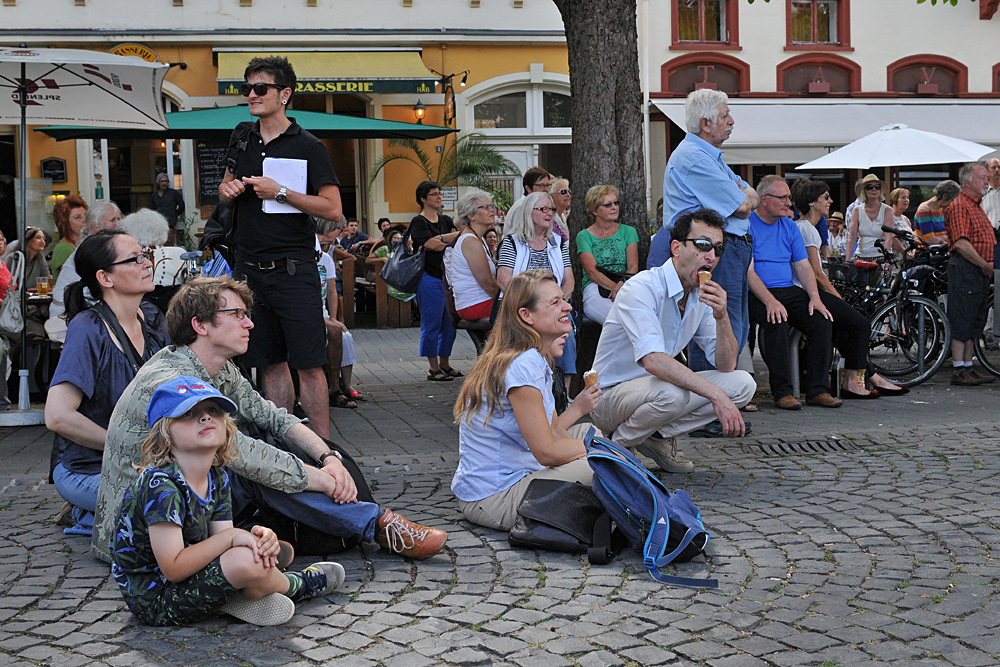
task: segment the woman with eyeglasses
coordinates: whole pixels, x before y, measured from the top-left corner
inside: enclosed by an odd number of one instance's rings
[[[845,376],[841,391],[841,398],[848,400],[857,399],[861,400],[908,393],[908,389],[903,388],[872,372],[869,377],[871,389],[867,386],[863,371],[871,369],[868,362],[868,346],[871,323],[861,313],[844,301],[823,270],[820,258],[821,239],[816,227],[821,219],[829,215],[832,202],[829,186],[824,181],[811,181],[796,190],[795,205],[802,215],[796,223],[800,231],[823,304],[833,316],[833,342],[845,363]],[[802,287],[798,278],[793,271],[793,279],[796,285]]]
[[[578,233],[576,238],[579,260],[584,270],[583,285],[583,304],[584,314],[596,323],[603,325],[618,292],[627,278],[638,272],[638,235],[635,227],[617,222],[620,214],[619,192],[614,185],[597,185],[588,190],[585,200],[585,206],[593,224]]]
[[[571,203],[571,193],[569,187],[569,181],[564,178],[555,178],[550,182],[549,189],[549,193],[556,210],[553,220],[553,233],[560,237],[560,241],[569,242],[569,233],[568,220],[569,210]]]
[[[416,199],[421,208],[421,213],[412,219],[409,228],[410,238],[414,249],[424,248],[424,272],[417,289],[416,296],[420,311],[420,355],[428,360],[429,368],[427,375],[428,381],[450,381],[464,374],[450,366],[450,358],[456,334],[446,307],[442,281],[443,273],[443,252],[459,234],[450,217],[442,213],[443,203],[440,185],[430,181],[424,181],[416,188]]]
[[[522,206],[512,209],[505,220],[505,234],[498,250],[497,280],[504,291],[512,277],[526,270],[543,269],[552,273],[564,296],[568,300],[573,291],[575,283],[569,256],[568,241],[562,241],[554,234],[553,221],[556,212],[551,196],[544,192],[535,192],[524,198]],[[555,362],[563,373],[567,390],[576,371],[576,334],[571,330],[562,354]]]
[[[494,300],[500,289],[496,279],[496,264],[485,242],[484,236],[492,224],[495,210],[491,196],[483,190],[473,189],[461,197],[457,203],[456,213],[465,227],[458,237],[451,256],[448,278],[454,297],[456,310],[461,319],[471,321],[490,317]]]
[[[884,258],[874,242],[879,239],[885,240],[887,233],[880,228],[884,225],[894,227],[894,215],[891,207],[883,203],[883,194],[888,187],[875,174],[868,174],[861,181],[862,204],[854,207],[848,227],[847,261],[849,262],[854,258],[868,261],[881,262]]]
[[[80,280],[67,287],[65,317],[69,323],[62,354],[52,379],[45,407],[45,424],[55,435],[51,457],[52,477],[58,493],[71,505],[74,524],[64,532],[74,535],[90,535],[96,506],[103,451],[111,414],[118,400],[140,365],[169,343],[163,316],[155,306],[143,300],[143,296],[153,290],[152,265],[135,240],[121,230],[105,230],[86,238],[77,247],[75,261]],[[97,302],[92,305],[84,295],[85,287]]]
[[[550,270],[525,270],[510,280],[493,329],[484,350],[463,385],[452,412],[459,427],[459,461],[451,486],[463,516],[471,523],[509,532],[517,515],[517,510],[532,479],[557,479],[591,486],[592,471],[587,461],[584,442],[567,431],[583,416],[595,408],[601,396],[598,383],[584,390],[561,416],[557,414],[552,389],[552,358],[561,355],[564,341],[572,326],[569,319],[571,308]]]

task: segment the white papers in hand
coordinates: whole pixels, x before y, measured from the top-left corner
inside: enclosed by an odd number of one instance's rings
[[[302,193],[307,192],[307,161],[300,159],[274,158],[268,157],[263,160],[263,176],[274,180],[280,185],[285,186],[287,190]],[[270,214],[281,213],[301,213],[298,209],[287,203],[282,204],[271,199],[263,201],[263,211]]]

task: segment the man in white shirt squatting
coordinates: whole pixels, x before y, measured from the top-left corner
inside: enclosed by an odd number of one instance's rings
[[[725,248],[725,219],[712,210],[704,209],[682,215],[672,230],[671,257],[665,264],[641,272],[623,285],[605,322],[593,363],[604,393],[592,415],[595,425],[621,445],[650,457],[663,469],[672,472],[691,472],[694,464],[677,447],[676,436],[690,432],[718,418],[726,436],[744,436],[746,427],[738,409],[750,402],[757,385],[747,372],[736,370],[738,346],[729,318],[725,291],[710,278],[700,286],[699,273],[712,271]],[[694,340],[718,370],[694,372],[674,358]]]

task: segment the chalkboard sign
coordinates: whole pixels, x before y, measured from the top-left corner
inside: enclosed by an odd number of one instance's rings
[[[198,142],[196,152],[198,171],[198,186],[200,205],[213,205],[219,203],[219,187],[225,175],[226,169],[225,160],[229,144],[224,143]]]

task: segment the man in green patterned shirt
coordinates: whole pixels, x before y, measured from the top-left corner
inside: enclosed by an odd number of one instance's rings
[[[117,508],[129,483],[138,476],[133,464],[141,459],[141,446],[149,432],[145,411],[156,387],[179,376],[194,376],[208,382],[240,407],[235,419],[240,429],[237,459],[229,465],[235,514],[248,505],[268,508],[332,536],[378,544],[412,558],[428,558],[439,552],[446,540],[446,532],[416,524],[387,509],[383,511],[376,503],[359,501],[355,482],[334,450],[295,417],[261,397],[230,360],[246,351],[252,322],[249,315],[252,297],[246,285],[227,277],[198,279],[183,285],[171,302],[167,315],[167,329],[174,344],[163,349],[142,366],[117,403],[110,420],[104,454],[92,544],[98,557],[109,562]],[[244,434],[251,424],[286,445],[294,454]]]

